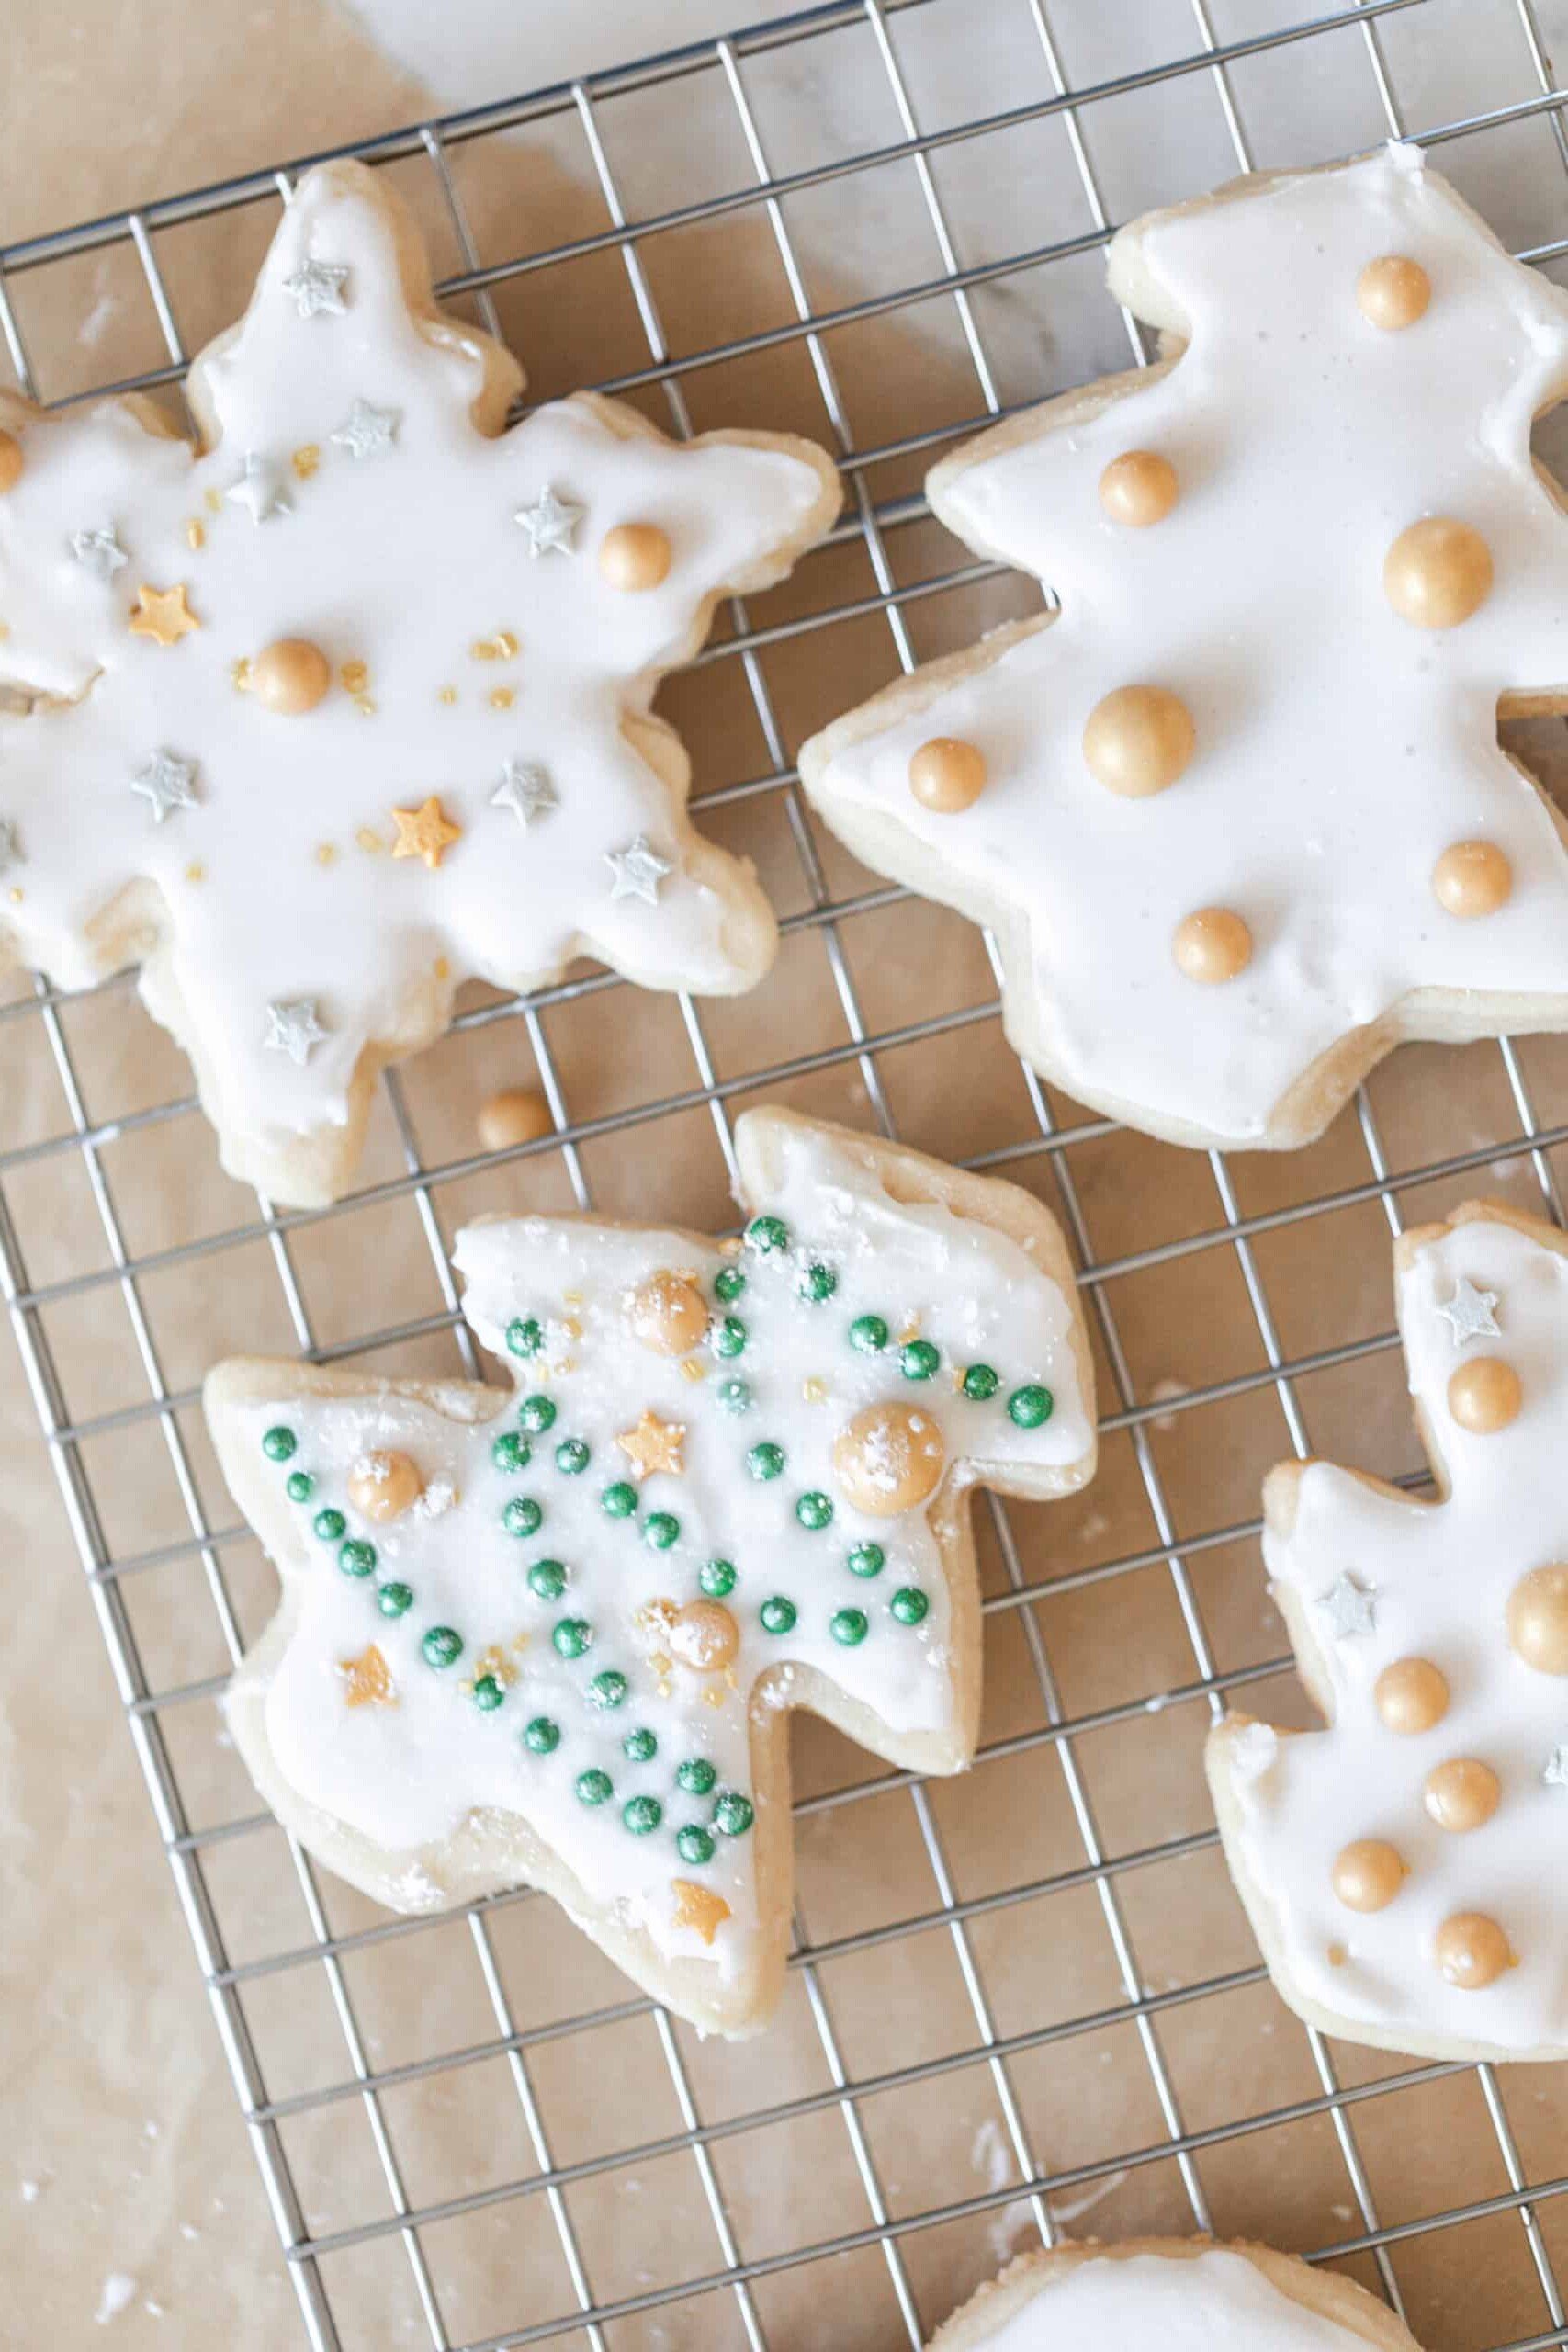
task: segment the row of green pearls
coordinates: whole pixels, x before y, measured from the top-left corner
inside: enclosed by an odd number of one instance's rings
[[[357,1580],[371,1577],[378,1562],[375,1546],[366,1539],[347,1536],[347,1519],[342,1510],[330,1505],[316,1511],[311,1530],[321,1542],[338,1545],[338,1564],[342,1571]],[[406,1582],[393,1579],[377,1585],[377,1603],[383,1616],[394,1620],[403,1615],[413,1603],[413,1590]],[[280,1465],[293,1460],[298,1449],[298,1434],[286,1424],[275,1424],[264,1433],[261,1448],[267,1458]],[[289,1473],[285,1487],[290,1501],[302,1506],[312,1500],[317,1487],[314,1474],[299,1468]]]
[[[751,1800],[738,1792],[726,1791],[716,1799],[711,1816],[713,1826],[728,1838],[745,1836],[753,1826],[755,1815]],[[629,1798],[621,1808],[622,1824],[634,1835],[649,1835],[661,1825],[665,1812],[660,1799],[643,1792]],[[612,1801],[615,1793],[614,1779],[603,1767],[590,1767],[577,1774],[573,1786],[579,1803],[594,1809]],[[676,1832],[676,1847],[683,1860],[697,1863],[711,1861],[716,1846],[710,1831],[699,1824],[685,1824]],[[556,1733],[542,1747],[530,1739],[536,1752],[549,1753],[558,1742],[558,1728],[545,1718],[527,1727],[531,1734]]]
[[[897,1589],[888,1599],[888,1611],[899,1624],[912,1628],[922,1623],[930,1611],[930,1598],[919,1587],[908,1586]],[[866,1638],[871,1623],[864,1610],[848,1605],[833,1612],[828,1627],[834,1640],[845,1647],[857,1646]],[[773,1595],[761,1603],[758,1614],[763,1631],[777,1637],[795,1631],[800,1615],[795,1603],[784,1595]]]

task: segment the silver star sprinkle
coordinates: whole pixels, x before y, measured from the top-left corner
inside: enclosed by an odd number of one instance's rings
[[[119,545],[113,526],[73,532],[69,542],[71,552],[75,560],[105,582],[109,581],[130,560],[126,552]]]
[[[347,265],[308,260],[283,280],[284,290],[294,300],[299,319],[307,319],[319,314],[343,314],[347,307],[344,290],[349,275]]]
[[[283,485],[283,479],[277,467],[261,453],[254,450],[245,453],[243,474],[225,492],[226,500],[244,507],[257,526],[292,510],[292,501]]]
[[[1458,1279],[1451,1297],[1446,1302],[1438,1302],[1437,1311],[1449,1321],[1453,1346],[1458,1349],[1476,1338],[1496,1339],[1501,1336],[1495,1316],[1498,1295],[1490,1292],[1478,1290],[1466,1276]]]
[[[0,874],[6,873],[13,867],[26,862],[20,844],[17,828],[14,820],[0,818]]]
[[[546,770],[540,765],[508,759],[503,765],[503,781],[491,796],[491,805],[513,810],[525,830],[538,817],[547,814],[558,806],[558,797]]]
[[[314,1047],[325,1040],[329,1033],[318,1020],[316,1001],[304,999],[267,1003],[267,1026],[265,1043],[267,1048],[286,1053],[296,1067],[305,1067]]]
[[[1348,1572],[1344,1572],[1327,1590],[1317,1597],[1316,1605],[1324,1613],[1335,1636],[1341,1638],[1363,1636],[1371,1633],[1376,1622],[1375,1588],[1364,1587]]]
[[[626,848],[604,853],[605,863],[610,866],[614,876],[610,895],[613,901],[634,896],[650,906],[658,906],[660,882],[672,871],[671,864],[654,851],[645,836],[639,833]]]
[[[194,788],[197,764],[162,750],[154,752],[132,780],[130,789],[149,800],[154,823],[161,824],[172,809],[196,807],[197,803]]]
[[[1568,1789],[1568,1744],[1561,1744],[1551,1751],[1542,1773],[1542,1781],[1549,1787]]]
[[[530,556],[536,558],[552,551],[567,553],[575,552],[575,532],[586,510],[581,504],[558,498],[552,486],[547,486],[534,505],[518,509],[513,519],[528,536]]]
[[[355,460],[384,454],[391,447],[400,419],[400,412],[394,410],[379,410],[361,399],[355,399],[345,422],[330,435],[333,445],[344,448]]]

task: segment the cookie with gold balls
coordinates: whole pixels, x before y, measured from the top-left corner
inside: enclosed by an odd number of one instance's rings
[[[684,812],[690,763],[650,705],[660,678],[700,647],[719,594],[769,585],[829,526],[840,500],[835,468],[813,445],[786,435],[722,431],[674,445],[622,403],[580,394],[505,423],[523,375],[499,344],[435,309],[425,254],[389,181],[353,163],[309,173],[286,209],[244,318],[198,357],[188,380],[194,446],[144,400],[106,400],[50,413],[0,393],[0,942],[6,954],[73,989],[134,962],[147,1005],[187,1049],[228,1169],[291,1204],[325,1204],[351,1181],[376,1071],[437,1036],[466,978],[527,989],[586,954],[645,986],[726,993],[752,986],[772,960],[776,925],[750,865],[702,837]]]
[[[1211,1734],[1207,1767],[1229,1865],[1280,1996],[1307,2021],[1343,2038],[1436,2058],[1568,2058],[1568,1499],[1559,1465],[1568,1419],[1568,1243],[1556,1228],[1496,1204],[1475,1203],[1396,1242],[1394,1291],[1410,1392],[1439,1497],[1435,1502],[1324,1461],[1284,1464],[1266,1481],[1264,1558],[1307,1688],[1325,1727],[1294,1735],[1236,1713]]]
[[[322,1862],[396,1910],[437,1910],[520,1882],[544,1888],[642,1986],[705,2030],[741,2034],[764,2024],[781,1992],[793,1902],[788,1725],[795,1708],[821,1714],[877,1757],[914,1771],[955,1772],[974,1756],[980,1686],[979,1612],[969,1499],[976,1484],[1037,1500],[1072,1493],[1092,1475],[1096,1445],[1091,1363],[1070,1265],[1054,1219],[1025,1192],[784,1111],[763,1110],[737,1124],[742,1232],[724,1239],[581,1217],[504,1217],[468,1227],[455,1247],[468,1326],[512,1373],[511,1388],[372,1379],[282,1363],[237,1361],[209,1376],[206,1412],[230,1489],[282,1575],[279,1613],[233,1678],[226,1711],[239,1751],[275,1814]]]
[[[1560,492],[1530,454],[1532,419],[1568,393],[1568,295],[1508,254],[1412,144],[1393,144],[1348,165],[1248,178],[1122,229],[1110,245],[1110,291],[1162,334],[1159,362],[1067,393],[978,437],[939,463],[928,485],[937,515],[977,553],[1036,575],[1053,606],[896,684],[805,747],[802,777],[828,822],[869,865],[995,928],[1009,1036],[1032,1068],[1078,1102],[1180,1145],[1288,1148],[1313,1139],[1377,1060],[1404,1038],[1450,1040],[1568,1025],[1568,831],[1549,801],[1497,740],[1496,719],[1568,709],[1568,526]]]

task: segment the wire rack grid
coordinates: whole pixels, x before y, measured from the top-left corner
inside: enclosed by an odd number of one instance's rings
[[[1278,1634],[1230,1663],[1212,1635],[1213,1570],[1257,1582],[1250,1507],[1238,1512],[1227,1488],[1175,1493],[1164,1437],[1212,1412],[1265,1405],[1299,1456],[1314,1383],[1369,1367],[1398,1387],[1384,1286],[1370,1329],[1295,1344],[1265,1280],[1269,1250],[1361,1215],[1386,1237],[1401,1230],[1405,1194],[1423,1186],[1456,1193],[1505,1162],[1512,1182],[1561,1222],[1554,1155],[1568,1137],[1540,1107],[1537,1067],[1508,1040],[1468,1057],[1461,1151],[1388,1140],[1377,1087],[1362,1093],[1331,1160],[1271,1193],[1219,1154],[1183,1163],[1207,1189],[1182,1229],[1142,1246],[1105,1247],[1097,1204],[1124,1165],[1139,1185],[1169,1182],[1172,1160],[1013,1073],[1017,1131],[962,1156],[1036,1181],[1063,1214],[1094,1325],[1110,1407],[1103,1434],[1119,1450],[1145,1515],[1145,1538],[1067,1568],[1028,1515],[991,1503],[987,1531],[989,1642],[1011,1637],[1033,1692],[1024,1728],[988,1728],[977,1777],[1022,1763],[1055,1774],[1077,1851],[976,1882],[939,1791],[866,1764],[829,1778],[797,1804],[802,1838],[819,1831],[835,1855],[884,1835],[890,1805],[913,1825],[922,1899],[825,1933],[803,1904],[790,1999],[803,2029],[772,2072],[705,2048],[625,1987],[529,2021],[505,1938],[543,1906],[524,1894],[476,1905],[464,1915],[485,2021],[476,2039],[387,2064],[361,2016],[361,1962],[452,1932],[344,1912],[336,1888],[252,1804],[199,1819],[183,1787],[175,1724],[212,1707],[223,1673],[161,1684],[148,1668],[132,1600],[140,1578],[177,1577],[233,1663],[245,1645],[232,1565],[246,1532],[216,1508],[191,1434],[192,1387],[167,1368],[148,1290],[172,1269],[265,1250],[295,1344],[317,1361],[440,1340],[479,1377],[446,1250],[445,1193],[481,1165],[425,1148],[410,1072],[383,1080],[395,1164],[319,1216],[279,1213],[265,1199],[219,1231],[138,1250],[113,1175],[116,1147],[192,1120],[179,1091],[127,1117],[96,1118],[63,999],[39,979],[0,1008],[0,1021],[35,1027],[67,1110],[60,1132],[0,1151],[0,1264],[12,1326],[310,2341],[325,2348],[396,2340],[483,2352],[541,2340],[594,2346],[821,2341],[780,2284],[855,2295],[846,2343],[911,2344],[1007,2243],[1051,2243],[1096,2198],[1128,2197],[1112,2213],[1180,2228],[1235,2227],[1235,2165],[1268,2166],[1293,2128],[1325,2133],[1341,2201],[1302,2244],[1381,2289],[1438,2346],[1540,2352],[1568,2343],[1552,2200],[1568,2189],[1568,2167],[1525,2145],[1516,2103],[1493,2071],[1393,2062],[1380,2069],[1277,2015],[1308,2073],[1269,2076],[1262,2103],[1231,2082],[1221,2112],[1171,2057],[1183,2016],[1231,1997],[1267,2002],[1262,1970],[1216,1933],[1195,1966],[1157,1983],[1139,1882],[1213,1864],[1215,1836],[1206,1818],[1142,1838],[1103,1828],[1096,1758],[1154,1717],[1202,1725],[1231,1693],[1286,1669]],[[1218,29],[1208,0],[1191,0],[1171,53],[1072,83],[1050,0],[1020,0],[1044,85],[1023,100],[921,130],[903,43],[948,0],[842,0],[729,40],[369,142],[356,153],[425,173],[461,266],[442,292],[468,300],[495,332],[498,296],[535,270],[608,256],[624,273],[647,356],[605,387],[661,401],[671,431],[693,430],[692,395],[704,369],[803,354],[850,498],[833,544],[866,568],[866,585],[846,595],[841,567],[782,616],[759,623],[739,600],[692,693],[740,677],[762,754],[760,771],[724,777],[698,796],[706,819],[782,817],[801,890],[785,941],[823,956],[837,1027],[811,1050],[734,1059],[690,1000],[679,1006],[689,1071],[666,1056],[656,1093],[574,1116],[553,1022],[623,984],[578,976],[525,1001],[488,1001],[460,1014],[457,1033],[522,1033],[542,1083],[555,1134],[503,1157],[512,1181],[554,1163],[581,1209],[606,1140],[704,1115],[728,1169],[731,1105],[741,1096],[809,1087],[825,1076],[863,1087],[865,1113],[892,1135],[911,1057],[995,1037],[995,959],[978,998],[918,1018],[866,1009],[865,960],[853,953],[855,924],[917,909],[839,862],[806,814],[769,657],[803,643],[810,657],[857,629],[863,686],[908,667],[927,600],[960,599],[995,568],[955,559],[899,562],[900,543],[927,519],[918,488],[885,487],[956,435],[1005,413],[982,298],[1010,281],[1039,287],[1049,310],[1055,269],[1094,254],[1114,227],[1096,174],[1098,109],[1198,82],[1217,108],[1237,169],[1278,159],[1253,152],[1238,87],[1244,68],[1335,43],[1368,78],[1382,130],[1472,145],[1539,118],[1568,180],[1567,94],[1556,88],[1532,0],[1495,12],[1517,87],[1497,104],[1410,129],[1389,60],[1391,32],[1412,17],[1452,31],[1442,0],[1368,0],[1310,19]],[[222,213],[287,198],[298,164],[0,253],[0,326],[17,382],[35,390],[18,292],[34,274],[130,246],[167,353],[113,389],[175,384],[188,363],[159,240]],[[570,241],[481,263],[454,161],[477,144],[571,124],[597,183],[604,224]],[[1051,125],[1065,141],[1089,224],[966,264],[943,189],[943,166],[960,151]],[[928,275],[832,306],[814,303],[791,200],[901,170],[914,191],[937,266]],[[748,220],[764,225],[785,293],[784,314],[748,334],[675,352],[661,320],[650,242],[676,231]],[[968,371],[967,404],[878,441],[858,440],[835,342],[846,330],[943,302]],[[768,64],[854,42],[879,76],[897,135],[774,172],[753,78]],[[721,91],[748,160],[744,181],[712,196],[638,217],[615,163],[616,110],[659,93],[682,104]],[[433,1311],[379,1329],[322,1336],[309,1271],[356,1219],[400,1203],[414,1219],[438,1289]],[[539,2079],[561,2047],[590,2052],[611,2028],[650,2036],[664,2071],[671,2126],[611,2148],[566,2136]],[[399,2097],[479,2071],[513,2105],[523,2162],[485,2185],[432,2196],[394,2113]],[[1184,1392],[1152,1395],[1145,1353],[1119,1310],[1141,1276],[1239,1282],[1249,1343]],[[1141,1579],[1158,1577],[1180,1630],[1153,1692],[1103,1683],[1075,1702],[1055,1662],[1051,1607],[1106,1609]],[[835,1988],[846,1963],[939,1947],[953,1990],[946,2046],[866,2066]],[[584,2192],[686,2166],[699,2197],[668,2271],[629,2286],[593,2245]],[[736,2155],[820,2124],[834,2133],[850,2199],[784,2245],[769,2244]],[[1464,2173],[1420,2202],[1393,2195],[1378,2111],[1464,2078],[1472,2100]],[[453,2317],[460,2298],[433,2249],[444,2227],[525,2207],[547,2214],[555,2256],[519,2259],[478,2334]],[[1055,2114],[1029,2084],[1031,2061],[1113,2034],[1134,2055],[1146,2096],[1054,2154]],[[878,2122],[901,2097],[961,2104],[983,2086],[988,2167],[978,2184],[936,2168],[912,2196]],[[130,1429],[166,1448],[182,1530],[152,1546],[116,1540],[94,1470],[94,1445]],[[51,1317],[62,1307],[118,1297],[133,1340],[137,1380],[103,1410],[73,1413]],[[236,1852],[269,1838],[289,1869],[307,1931],[237,1958],[214,1877]],[[351,2219],[313,2222],[290,2136],[321,2117],[356,2112],[372,2150],[378,2188]],[[1010,1996],[1020,1965],[1040,1972],[1047,1951],[1032,1942],[1053,1901],[1082,1898],[1075,1931],[1110,1956],[1099,1999],[1032,2015]],[[20,1192],[39,1170],[79,1160],[102,1247],[35,1281]],[[310,1975],[327,1989],[337,2057],[299,2089],[276,2092],[257,2005]],[[1500,2297],[1455,2295],[1418,2258],[1454,2237],[1513,2276]],[[397,2333],[344,2256],[406,2265]],[[100,990],[130,1053],[143,1019],[125,981]],[[1525,256],[1551,262],[1568,239],[1542,239]],[[1136,322],[1124,321],[1134,360],[1149,356]]]

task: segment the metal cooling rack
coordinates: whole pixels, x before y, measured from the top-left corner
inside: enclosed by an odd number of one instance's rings
[[[276,1214],[265,1200],[242,1226],[137,1256],[129,1244],[106,1154],[127,1132],[192,1114],[189,1097],[95,1123],[55,992],[38,981],[0,1019],[38,1024],[65,1093],[70,1130],[0,1154],[0,1269],[13,1327],[310,2344],[319,2351],[367,2342],[335,2259],[369,2249],[407,2266],[428,2344],[450,2352],[431,2233],[483,2209],[542,2198],[558,2238],[567,2295],[516,2275],[514,2314],[462,2352],[535,2343],[769,2343],[764,2290],[781,2273],[816,2265],[828,2292],[844,2257],[870,2252],[886,2268],[890,2332],[917,2346],[947,2305],[918,2310],[908,2258],[919,2233],[1021,2205],[1029,2243],[1060,2234],[1053,2200],[1151,2165],[1173,2165],[1187,2226],[1211,2224],[1201,2159],[1254,2133],[1318,2120],[1333,2132],[1350,2225],[1312,2256],[1352,2262],[1402,2310],[1400,2252],[1438,2233],[1502,2218],[1529,2252],[1540,2318],[1506,2352],[1568,2345],[1549,2227],[1568,2173],[1531,2180],[1494,2070],[1415,2064],[1343,2084],[1340,2054],[1310,2032],[1311,2095],[1194,2130],[1186,2124],[1161,2031],[1182,2006],[1259,1984],[1257,1965],[1151,1991],[1141,1973],[1125,1902],[1132,1874],[1208,1852],[1212,1829],[1108,1852],[1081,1757],[1086,1741],[1147,1711],[1139,1696],[1073,1714],[1060,1698],[1038,1603],[1163,1566],[1179,1615],[1190,1668],[1158,1704],[1217,1712],[1228,1691],[1282,1671],[1284,1658],[1219,1670],[1190,1565],[1257,1534],[1256,1519],[1178,1531],[1152,1434],[1158,1419],[1271,1392],[1298,1455],[1308,1451],[1302,1379],[1393,1348],[1390,1331],[1292,1358],[1280,1344],[1254,1243],[1331,1212],[1372,1203],[1396,1234],[1405,1191],[1516,1157],[1561,1222],[1552,1158],[1568,1130],[1539,1119],[1519,1055],[1500,1044],[1507,1111],[1481,1146],[1399,1166],[1363,1093],[1355,1114],[1365,1171],[1329,1193],[1247,1214],[1225,1159],[1211,1155],[1213,1210],[1198,1232],[1134,1253],[1096,1254],[1078,1170],[1116,1134],[1109,1122],[1059,1112],[1026,1072],[1027,1127],[972,1164],[1034,1163],[1064,1216],[1111,1381],[1105,1432],[1126,1434],[1157,1542],[1113,1559],[1031,1583],[1006,1509],[990,1506],[1005,1586],[987,1601],[993,1640],[1005,1615],[1021,1628],[1041,1705],[1037,1727],[987,1746],[981,1762],[1037,1751],[1058,1767],[1083,1856],[1072,1869],[962,1900],[931,1796],[918,1779],[879,1771],[799,1804],[802,1818],[834,1809],[847,1838],[868,1798],[908,1804],[937,1899],[903,1919],[813,1943],[802,1920],[792,1964],[818,2049],[809,2084],[783,2079],[760,2105],[727,2097],[705,2118],[685,2040],[636,1994],[541,2028],[517,2028],[495,1939],[507,1896],[464,1914],[494,2029],[481,2043],[396,2065],[374,2064],[349,1977],[355,1955],[436,1929],[407,1919],[333,1932],[331,1886],[289,1846],[310,1936],[297,1947],[234,1963],[210,1872],[222,1849],[282,1833],[260,1812],[192,1827],[167,1726],[182,1710],[210,1708],[222,1677],[159,1689],[148,1679],[128,1603],[130,1578],[152,1570],[181,1574],[233,1660],[243,1644],[224,1555],[245,1531],[209,1520],[179,1419],[195,1398],[166,1377],[142,1289],[154,1272],[259,1242],[268,1250],[299,1351],[326,1361],[449,1330],[477,1374],[435,1215],[440,1188],[480,1163],[423,1164],[398,1072],[384,1079],[406,1166],[321,1216]],[[547,1034],[551,1011],[623,985],[603,974],[463,1014],[457,1026],[515,1022],[535,1055],[558,1132],[510,1159],[558,1158],[579,1204],[592,1206],[583,1150],[615,1130],[705,1107],[728,1161],[731,1099],[846,1067],[859,1074],[873,1119],[894,1131],[881,1057],[998,1018],[996,998],[880,1031],[863,1018],[843,938],[852,924],[903,898],[885,887],[833,898],[765,675],[770,647],[883,617],[899,664],[913,665],[908,606],[985,578],[995,568],[965,561],[912,582],[895,570],[888,540],[927,514],[918,496],[877,496],[878,473],[1003,412],[974,292],[1033,272],[1050,305],[1050,267],[1101,246],[1111,232],[1084,129],[1097,106],[1183,78],[1210,85],[1239,170],[1275,160],[1252,152],[1232,68],[1331,39],[1359,43],[1388,134],[1405,133],[1383,23],[1435,0],[1371,0],[1224,42],[1204,0],[1191,0],[1187,52],[1087,88],[1067,85],[1046,0],[1018,0],[1038,41],[1052,94],[922,132],[899,57],[904,21],[943,0],[838,0],[768,28],[367,142],[353,153],[428,172],[465,265],[442,291],[472,298],[489,325],[502,281],[596,254],[619,256],[646,338],[649,359],[607,388],[659,390],[676,434],[690,430],[685,387],[697,369],[771,349],[805,348],[850,497],[836,539],[864,550],[875,593],[757,628],[739,602],[699,668],[740,663],[767,766],[706,794],[707,805],[774,802],[786,821],[810,902],[784,926],[821,941],[845,1034],[820,1047],[721,1079],[696,1004],[681,1002],[691,1069],[667,1069],[659,1098],[616,1116],[575,1121]],[[575,119],[608,216],[599,233],[481,267],[448,158],[468,143]],[[932,277],[814,315],[788,221],[788,198],[898,163],[911,167],[942,268]],[[1170,1400],[1139,1396],[1117,1318],[1118,1284],[1208,1250],[1239,1268],[1263,1360]],[[1065,132],[1093,227],[975,266],[963,264],[939,186],[944,152],[1055,118]],[[656,233],[750,215],[766,223],[795,316],[736,342],[672,358],[638,246]],[[973,374],[972,415],[857,448],[830,352],[835,331],[938,299],[952,305]],[[1381,2214],[1360,2139],[1369,2100],[1473,2072],[1506,2187],[1390,2223]],[[666,2064],[681,2129],[643,2144],[558,2164],[534,2075],[540,2046],[642,2018]],[[748,81],[764,58],[846,35],[871,41],[901,130],[897,141],[781,175],[773,172]],[[1114,2026],[1134,2033],[1160,2123],[1154,2135],[1055,2172],[1042,2166],[1014,2076],[1023,2054]],[[955,1962],[968,2018],[962,2048],[858,2077],[835,2019],[830,1968],[849,1954],[937,1933]],[[439,1315],[318,1345],[299,1238],[400,1197],[413,1203],[441,1290]],[[1092,1895],[1121,1995],[1092,2014],[1004,2034],[995,2021],[976,1931],[1073,1890]],[[168,356],[117,390],[177,383],[189,360],[159,265],[159,233],[288,193],[298,163],[0,252],[0,328],[20,386],[34,386],[13,288],[99,248],[133,247]],[[491,2060],[503,2061],[535,2170],[469,2193],[422,2203],[407,2188],[408,2153],[388,2111],[393,2094]],[[628,218],[614,162],[617,101],[664,87],[679,102],[698,81],[724,90],[750,161],[748,183],[656,218]],[[833,2233],[781,2252],[750,2252],[722,2180],[727,2144],[816,2116],[842,2129],[863,2206]],[[910,2211],[895,2209],[866,2115],[875,2099],[928,2084],[938,2099],[968,2070],[983,2070],[995,2099],[1008,2181]],[[573,2212],[574,2192],[675,2158],[693,2167],[708,2225],[707,2255],[649,2290],[599,2298]],[[163,1439],[190,1531],[177,1542],[116,1557],[86,1459],[93,1441],[135,1426]],[[385,2208],[312,2236],[286,2140],[292,2123],[357,2103],[376,2154]],[[106,1410],[73,1420],[47,1325],[51,1308],[117,1292],[133,1333],[142,1383]],[[252,2007],[260,1985],[321,1971],[343,2036],[336,2077],[276,2098]],[[107,1260],[35,1283],[15,1191],[23,1168],[79,1154]],[[1512,0],[1519,89],[1507,103],[1417,133],[1430,146],[1543,117],[1568,173],[1568,136],[1531,0]],[[144,1017],[123,980],[97,992],[119,1008],[127,1057],[145,1049]],[[1461,2313],[1440,2342],[1483,2352]],[[1530,248],[1533,262],[1568,254],[1566,240]],[[1456,13],[1436,0],[1435,39]]]

